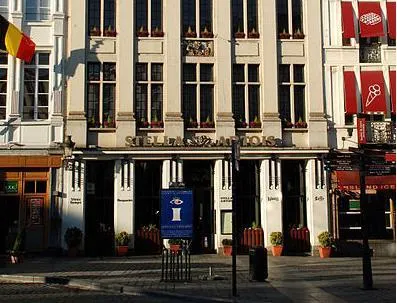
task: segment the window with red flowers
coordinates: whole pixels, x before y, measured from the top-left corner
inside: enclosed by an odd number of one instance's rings
[[[116,28],[116,5],[115,0],[89,0],[88,3],[88,34],[91,36],[104,36],[113,37],[117,35]]]

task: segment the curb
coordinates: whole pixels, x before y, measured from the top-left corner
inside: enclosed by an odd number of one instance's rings
[[[164,297],[186,299],[191,301],[204,302],[236,302],[232,299],[220,298],[212,298],[200,296],[193,296],[167,291],[147,291],[137,288],[138,287],[98,283],[79,279],[74,279],[52,276],[39,276],[17,275],[4,275],[0,275],[0,281],[5,282],[23,283],[46,284],[55,284],[77,289],[86,290],[103,291],[107,292],[124,294],[136,296]]]

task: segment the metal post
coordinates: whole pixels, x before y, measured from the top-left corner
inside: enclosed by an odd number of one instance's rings
[[[366,174],[365,165],[365,157],[362,150],[360,156],[360,194],[361,216],[361,226],[363,242],[363,256],[362,260],[363,274],[363,288],[366,290],[372,289],[373,285],[372,273],[371,258],[369,245],[368,240],[368,204],[366,192],[366,185],[365,178]]]
[[[232,253],[232,294],[235,298],[237,295],[236,270],[236,265],[237,243],[237,214],[236,208],[237,208],[236,185],[238,176],[237,173],[239,169],[238,167],[239,153],[239,144],[234,138],[232,141],[232,155],[231,159],[232,163],[232,246],[233,244]]]

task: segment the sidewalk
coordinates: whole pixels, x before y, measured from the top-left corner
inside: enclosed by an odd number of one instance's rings
[[[183,298],[187,298],[191,301],[232,302],[231,289],[231,258],[217,255],[192,255],[192,282],[161,282],[161,256],[135,256],[118,258],[114,257],[100,258],[28,258],[21,264],[6,264],[4,268],[0,268],[0,281],[12,281],[20,283],[57,283],[79,288],[101,290],[131,294],[141,294],[149,296],[171,296]],[[367,302],[377,301],[388,302],[395,302],[395,282],[395,258],[372,258],[373,277],[375,290],[362,290],[362,271],[361,258],[337,258],[321,259],[317,257],[268,257],[269,276],[266,282],[250,282],[248,278],[249,266],[248,256],[237,256],[237,302],[350,302],[354,301]],[[209,273],[209,267],[213,268],[211,273],[220,279],[203,280]]]

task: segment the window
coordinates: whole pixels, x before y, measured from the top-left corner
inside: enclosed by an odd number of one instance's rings
[[[102,63],[98,62],[89,62],[87,65],[88,72],[87,73],[87,111],[88,127],[93,128],[105,127],[106,128],[111,128],[115,127],[115,100],[116,78],[116,64],[107,62]]]
[[[10,0],[0,0],[0,14],[4,16],[7,20],[8,18],[8,11],[9,13],[8,2]]]
[[[260,89],[259,70],[259,64],[233,64],[233,113],[235,121],[235,126],[239,128],[252,127],[261,127],[259,112]]]
[[[24,66],[24,91],[23,114],[23,119],[29,120],[44,119],[48,119],[49,82],[49,53],[36,53],[33,57],[32,61]]]
[[[25,10],[26,20],[29,21],[34,21],[49,20],[50,18],[50,0],[26,0],[25,5]]]
[[[303,15],[302,0],[277,0],[277,18],[279,38],[282,39],[289,39],[291,36],[295,39],[304,39],[303,28]]]
[[[308,127],[305,121],[305,88],[304,65],[295,65],[281,64],[279,67],[279,108],[280,118],[282,121],[284,127],[291,128],[289,127],[304,128]]]
[[[213,64],[183,64],[183,111],[185,127],[192,128],[200,126],[202,128],[214,128],[214,122],[213,110],[214,104],[214,87]]]
[[[212,26],[213,12],[212,13],[213,7],[212,0],[185,0],[182,2],[183,36],[192,38],[197,37],[197,33],[200,33],[200,37],[205,38],[213,38],[213,30]]]
[[[7,93],[7,81],[8,71],[7,67],[8,63],[8,55],[4,53],[0,53],[0,120],[5,119],[6,117],[6,113]]]
[[[104,36],[116,36],[116,17],[115,0],[89,0],[88,3],[88,31],[91,36],[100,36],[102,32]]]
[[[136,77],[135,100],[135,114],[138,127],[142,127],[163,128],[163,123],[163,64],[161,63],[136,63]]]
[[[148,37],[150,32],[152,37],[162,37],[164,34],[162,30],[162,0],[138,0],[135,7],[136,11],[135,13],[136,19],[136,28],[137,36],[142,37]]]
[[[232,0],[232,19],[234,38],[243,38],[247,36],[249,38],[259,38],[258,27],[258,5],[257,0]]]

